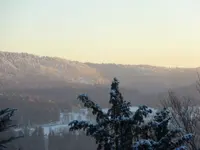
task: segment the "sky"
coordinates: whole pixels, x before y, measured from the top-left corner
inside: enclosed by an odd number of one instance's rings
[[[61,57],[71,60],[75,60],[83,62],[108,63],[127,64],[146,64],[159,66],[178,67],[195,67],[200,66],[200,0],[0,0],[0,50],[14,52],[25,52],[40,55]]]

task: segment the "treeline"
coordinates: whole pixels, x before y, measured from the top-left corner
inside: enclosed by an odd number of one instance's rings
[[[60,134],[57,134],[52,131],[50,133],[47,138],[43,135],[43,131],[41,128],[37,128],[32,134],[33,135],[30,135],[28,130],[25,130],[24,135],[24,137],[13,141],[12,143],[8,144],[7,145],[7,149],[5,150],[18,150],[16,149],[25,150],[70,150],[82,150],[80,149],[92,150],[96,149],[97,145],[96,147],[95,141],[91,138],[86,136],[82,133],[78,133],[80,134],[78,135],[74,133],[70,133],[68,132]]]
[[[11,94],[8,93],[0,95],[0,104],[1,108],[16,108],[18,109],[16,114],[14,117],[15,120],[17,120],[19,125],[34,124],[42,124],[47,123],[50,121],[56,121],[59,119],[59,115],[60,109],[66,105],[62,103],[53,103],[49,101],[42,101],[39,99],[35,97],[23,96],[18,95],[20,94]]]
[[[17,122],[24,125],[29,124],[42,124],[47,123],[51,121],[58,121],[59,117],[60,110],[66,109],[70,111],[75,107],[79,105],[79,102],[75,98],[81,93],[86,93],[90,94],[92,98],[96,98],[96,102],[105,108],[109,107],[107,100],[108,98],[107,93],[109,92],[109,88],[105,87],[97,86],[91,87],[70,87],[57,88],[41,89],[25,89],[21,90],[13,89],[4,91],[3,88],[0,92],[0,104],[1,108],[6,108],[8,107],[13,108],[17,108],[18,110],[17,114],[13,118],[19,121]],[[154,105],[154,97],[150,99],[148,97],[142,97],[134,90],[123,89],[123,92],[127,99],[131,99],[131,103],[135,106],[142,104],[145,100],[142,99],[149,99],[146,103],[144,104],[150,104]],[[137,104],[138,105],[134,105],[134,103]]]

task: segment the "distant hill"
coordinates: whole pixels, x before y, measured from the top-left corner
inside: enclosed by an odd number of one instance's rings
[[[129,65],[107,64],[102,64],[84,63],[73,61],[68,60],[55,57],[40,57],[35,55],[23,53],[0,52],[0,82],[3,88],[26,88],[30,89],[39,88],[51,88],[67,86],[77,86],[94,85],[98,84],[108,86],[114,76],[120,79],[121,86],[128,88],[134,89],[146,93],[154,93],[161,92],[165,91],[170,88],[177,88],[192,85],[197,79],[197,70],[200,68],[172,68],[160,67],[145,65]]]
[[[57,120],[59,112],[62,109],[70,110],[74,107],[80,107],[80,102],[76,99],[78,95],[84,93],[88,94],[90,98],[103,107],[109,107],[109,100],[110,84],[113,77],[117,77],[120,82],[120,89],[124,97],[124,99],[131,102],[132,106],[136,106],[144,104],[153,107],[158,107],[160,104],[160,100],[167,96],[167,92],[169,88],[173,90],[182,96],[187,96],[194,97],[195,101],[200,105],[200,95],[195,88],[196,88],[197,72],[200,68],[170,68],[145,65],[131,65],[109,64],[100,64],[76,62],[54,57],[40,57],[35,55],[24,53],[20,53],[0,52],[0,105],[4,108],[9,107],[18,108],[19,112],[16,118],[22,123],[28,123],[30,119],[33,123],[43,123],[52,120]]]
[[[70,61],[64,59],[53,57],[55,58],[49,57],[41,57],[34,55],[23,53],[18,53],[0,52],[0,81],[4,83],[4,86],[18,86],[30,88],[39,87],[49,87],[62,86],[68,83],[94,84],[103,84],[108,83],[108,80],[101,75],[96,69],[91,67],[86,64],[78,62]]]

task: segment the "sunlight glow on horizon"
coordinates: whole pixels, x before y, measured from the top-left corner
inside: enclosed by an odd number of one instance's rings
[[[99,1],[95,0],[76,0],[72,1],[66,0],[33,0],[20,0],[16,1],[8,0],[1,0],[0,5],[0,50],[15,52],[24,52],[42,55],[62,57],[71,60],[75,60],[83,62],[108,63],[125,64],[144,64],[160,66],[195,67],[200,66],[200,27],[200,0],[172,0],[164,1],[156,0],[152,1],[140,0],[103,0]]]

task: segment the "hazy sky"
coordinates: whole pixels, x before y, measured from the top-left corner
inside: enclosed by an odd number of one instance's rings
[[[146,64],[164,66],[178,66],[191,67],[200,66],[200,0],[0,0],[0,50],[8,51],[33,53],[41,55],[58,56],[73,60],[95,62],[133,64]]]

